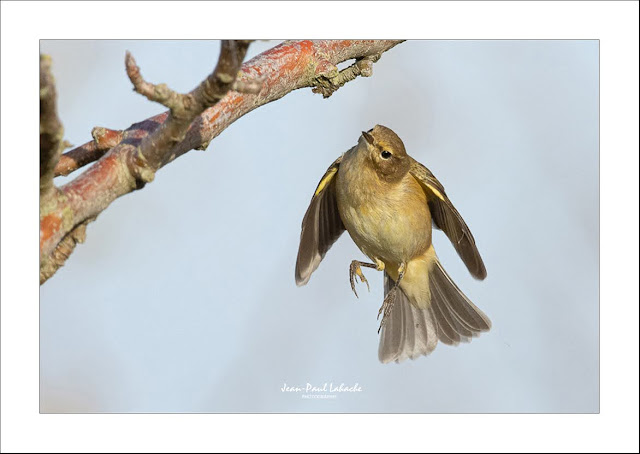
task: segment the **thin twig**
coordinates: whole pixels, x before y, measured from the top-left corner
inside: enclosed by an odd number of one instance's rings
[[[316,79],[316,86],[311,90],[315,93],[320,93],[324,98],[328,98],[337,90],[348,82],[354,80],[357,76],[370,77],[373,72],[373,64],[379,60],[381,55],[378,54],[357,59],[355,63],[344,69],[336,73],[333,71],[326,74],[319,75]]]
[[[102,127],[95,127],[92,131],[93,140],[81,146],[62,154],[55,168],[54,176],[65,176],[82,167],[101,158],[109,150],[119,144],[123,137],[123,131],[119,130],[114,130]]]

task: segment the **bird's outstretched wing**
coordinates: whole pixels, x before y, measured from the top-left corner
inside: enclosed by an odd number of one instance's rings
[[[448,198],[442,185],[428,169],[417,161],[413,160],[410,170],[411,175],[420,183],[426,193],[429,207],[435,226],[444,232],[450,240],[471,274],[476,278],[481,280],[485,278],[487,274],[485,266],[477,248],[472,234],[462,217]]]
[[[330,165],[318,185],[302,222],[302,228],[295,272],[295,279],[298,286],[305,285],[309,280],[312,273],[316,270],[326,253],[343,232],[345,228],[339,215],[336,196],[335,179],[342,157],[342,155]]]

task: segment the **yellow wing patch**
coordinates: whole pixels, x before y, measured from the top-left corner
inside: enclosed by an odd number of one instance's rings
[[[445,199],[443,195],[437,188],[432,185],[427,183],[426,185],[429,190],[434,193],[437,197],[443,201],[445,201]]]
[[[326,187],[332,180],[336,174],[339,168],[339,164],[340,164],[343,158],[344,154],[343,154],[334,161],[329,167],[323,176],[318,185],[314,193],[314,197],[318,196]]]
[[[428,199],[430,196],[429,192],[441,200],[446,202],[446,195],[444,194],[442,186],[431,172],[421,164],[416,161],[413,161],[410,172],[415,179],[422,185],[425,190],[428,190],[427,195]]]
[[[336,173],[338,169],[338,166],[334,166],[327,171],[324,176],[319,183],[317,188],[313,196],[317,196],[326,186],[332,179]]]

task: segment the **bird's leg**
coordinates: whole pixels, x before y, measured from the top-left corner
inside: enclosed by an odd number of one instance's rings
[[[405,273],[406,266],[403,262],[398,269],[398,278],[394,285],[387,294],[384,299],[382,305],[379,310],[378,315],[378,320],[382,314],[383,316],[378,331],[379,334],[381,330],[390,314],[396,299],[396,294],[398,290],[399,285]]]
[[[370,268],[378,268],[378,265],[354,260],[351,263],[349,271],[351,288],[357,298],[358,295],[355,289],[356,276],[359,277],[360,281],[366,283],[369,291],[370,289],[369,284],[362,271],[360,266],[364,266]]]

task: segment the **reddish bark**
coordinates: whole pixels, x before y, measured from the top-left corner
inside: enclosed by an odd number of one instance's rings
[[[40,223],[40,248],[42,249],[44,243],[48,241],[59,231],[62,224],[62,220],[57,213],[52,213],[43,217]]]

